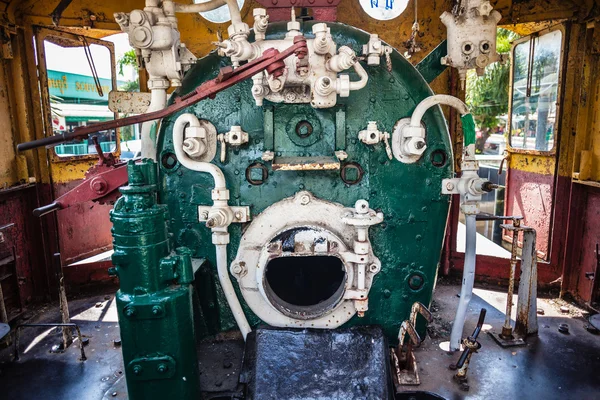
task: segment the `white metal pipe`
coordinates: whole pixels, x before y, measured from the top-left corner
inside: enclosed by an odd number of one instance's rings
[[[354,65],[354,69],[358,75],[359,75],[360,79],[359,81],[351,81],[350,84],[350,91],[355,91],[361,89],[365,87],[368,81],[368,75],[367,73],[360,63],[357,61]]]
[[[462,283],[459,303],[455,319],[452,328],[450,340],[450,351],[460,350],[467,309],[472,296],[475,275],[476,263],[476,214],[465,214],[466,222],[466,241],[465,254]]]
[[[232,312],[238,326],[244,338],[251,332],[251,328],[247,320],[236,294],[229,275],[227,257],[227,244],[215,244],[216,249],[217,269],[220,283],[223,290],[229,306]]]
[[[237,2],[237,0],[226,0],[227,5],[229,9],[231,21],[232,25],[238,24],[242,24],[243,23],[239,6]]]
[[[224,175],[220,169],[213,163],[196,161],[192,159],[184,152],[183,147],[184,134],[186,126],[201,127],[198,118],[194,115],[186,112],[178,117],[174,124],[173,131],[173,143],[177,159],[183,166],[191,170],[208,173],[212,176],[215,182],[215,189],[220,190],[226,190],[226,183]]]
[[[183,4],[175,3],[175,11],[179,13],[197,13],[210,11],[223,6],[228,2],[226,0],[212,0],[204,3],[190,4]]]
[[[446,105],[451,106],[455,108],[459,111],[461,115],[465,115],[469,113],[468,108],[464,102],[457,98],[453,96],[447,95],[435,95],[427,98],[420,102],[415,109],[411,117],[410,127],[421,127],[421,121],[426,111],[430,108],[436,105]]]
[[[142,158],[148,158],[156,161],[156,147],[158,139],[158,125],[159,121],[155,120],[142,123],[141,132],[141,154]],[[166,107],[167,97],[166,89],[159,88],[151,89],[151,101],[146,113],[162,110]],[[154,138],[152,133],[154,130]]]

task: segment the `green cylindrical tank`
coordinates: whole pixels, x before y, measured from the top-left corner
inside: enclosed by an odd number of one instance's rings
[[[220,134],[228,131],[236,124],[249,134],[249,143],[240,147],[228,147],[226,161],[221,163],[218,153],[212,162],[221,168],[226,178],[232,206],[249,206],[253,216],[261,213],[269,206],[302,191],[308,191],[318,198],[352,207],[358,199],[368,200],[370,207],[384,214],[384,222],[370,228],[370,239],[375,255],[381,260],[381,270],[374,279],[368,300],[369,308],[362,319],[355,315],[346,325],[380,324],[392,343],[396,342],[400,324],[409,317],[411,306],[416,300],[430,305],[438,269],[449,207],[449,197],[441,194],[442,179],[453,177],[452,149],[445,119],[439,107],[434,107],[425,114],[423,121],[427,129],[427,148],[422,158],[412,165],[388,159],[383,143],[367,145],[358,140],[358,133],[366,128],[369,121],[376,121],[380,130],[392,133],[397,121],[410,116],[418,103],[433,93],[424,79],[396,50],[391,55],[392,70],[388,72],[384,57],[380,66],[365,66],[369,77],[367,87],[340,99],[334,108],[315,109],[309,104],[289,104],[264,102],[262,107],[256,106],[251,93],[252,81],[246,81],[216,95],[215,99],[203,101],[163,120],[158,140],[159,180],[159,200],[169,208],[171,232],[177,245],[189,248],[194,258],[206,258],[213,267],[215,287],[200,294],[203,315],[212,322],[212,331],[234,330],[236,325],[217,279],[214,246],[211,242],[211,231],[199,220],[198,205],[211,206],[212,176],[186,169],[175,160],[172,137],[174,122],[181,113],[191,113],[212,123]],[[272,150],[275,155],[309,158],[334,157],[335,151],[344,150],[349,156],[341,165],[352,163],[343,179],[339,170],[282,171],[274,169],[271,162],[260,159],[265,150]],[[174,94],[171,101],[190,92],[203,82],[216,77],[219,68],[227,65],[227,60],[212,53],[202,59],[187,73],[182,86]],[[327,23],[338,46],[350,46],[358,55],[369,40],[369,33],[338,23]],[[228,247],[228,263],[234,259],[245,224],[232,224],[229,228],[231,242]],[[304,139],[295,129],[300,121],[310,121],[313,130],[311,139]],[[286,32],[284,24],[270,24],[267,39],[283,38]],[[261,323],[237,292],[251,326]],[[307,38],[312,37],[312,22],[303,22],[301,29]],[[357,74],[350,71],[350,80],[358,80]],[[351,182],[363,171],[360,182]],[[260,185],[253,181],[265,179]]]
[[[119,277],[120,288],[116,295],[129,399],[145,399],[171,396],[175,398],[199,398],[199,382],[192,308],[191,283],[193,279],[190,251],[180,247],[175,255],[170,255],[169,235],[167,229],[167,207],[156,203],[156,163],[146,160],[138,164],[128,163],[129,185],[121,189],[123,195],[116,203],[111,213],[114,253],[112,258],[114,266],[109,272]]]

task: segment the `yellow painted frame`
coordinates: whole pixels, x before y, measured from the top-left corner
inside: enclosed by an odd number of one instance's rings
[[[80,36],[84,36],[88,43],[106,47],[110,53],[112,90],[117,90],[117,79],[115,70],[116,66],[114,44],[110,42],[87,36],[41,27],[35,27],[34,31],[36,47],[42,110],[43,118],[44,136],[51,136],[47,133],[52,131],[52,119],[47,74],[47,66],[45,57],[44,44],[45,39],[49,37],[55,37],[76,42]],[[90,165],[90,160],[98,160],[98,155],[92,154],[63,157],[58,156],[53,148],[49,153],[51,162],[63,162],[84,161],[87,169]],[[116,145],[115,149],[112,153],[117,156],[120,154],[120,130],[116,129],[115,140]],[[118,119],[118,113],[114,113],[114,118]]]
[[[557,149],[559,142],[561,121],[562,115],[561,109],[562,107],[563,77],[565,65],[565,47],[568,40],[566,33],[565,25],[561,24],[543,30],[534,34],[522,37],[516,40],[512,43],[511,56],[510,80],[509,97],[509,108],[507,126],[509,128],[507,146],[508,153],[515,153],[533,155],[546,155],[551,156],[556,155]],[[562,32],[562,40],[560,56],[560,69],[558,77],[557,106],[556,113],[557,117],[554,123],[554,145],[552,149],[548,151],[532,150],[528,150],[512,147],[512,138],[511,134],[514,86],[514,68],[515,50],[518,45],[532,39],[534,36],[539,37],[558,30]]]

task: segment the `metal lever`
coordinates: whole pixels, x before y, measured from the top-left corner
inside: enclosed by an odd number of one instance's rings
[[[51,212],[59,210],[63,208],[60,202],[54,202],[53,203],[37,208],[33,210],[33,215],[36,217],[40,217],[47,214],[51,213]]]
[[[88,138],[88,134],[163,118],[207,98],[213,98],[218,93],[265,70],[271,75],[285,68],[284,59],[294,54],[301,60],[308,54],[306,39],[301,35],[294,37],[294,44],[281,52],[272,48],[265,50],[262,56],[239,67],[234,70],[231,66],[221,68],[217,78],[205,82],[189,93],[175,99],[172,104],[160,110],[113,120],[101,122],[79,127],[72,132],[60,134],[30,142],[22,143],[17,146],[18,151],[22,151],[44,146],[54,145],[76,139]]]
[[[464,351],[456,364],[452,364],[448,367],[452,370],[458,370],[454,377],[455,380],[459,383],[462,390],[468,391],[469,389],[467,374],[471,356],[479,350],[482,346],[477,340],[478,337],[482,329],[487,311],[484,307],[480,313],[479,319],[476,327],[471,336],[468,337],[463,340]]]

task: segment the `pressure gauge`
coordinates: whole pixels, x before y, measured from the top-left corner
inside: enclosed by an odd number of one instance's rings
[[[359,2],[364,11],[371,17],[378,20],[391,20],[401,15],[406,9],[408,4],[408,0],[359,0]]]
[[[216,23],[222,23],[227,22],[231,20],[229,9],[226,5],[218,8],[210,11],[204,12],[199,13],[202,17],[211,22]],[[238,5],[240,10],[242,9],[245,0],[237,0]],[[195,4],[208,2],[210,0],[192,0]]]

